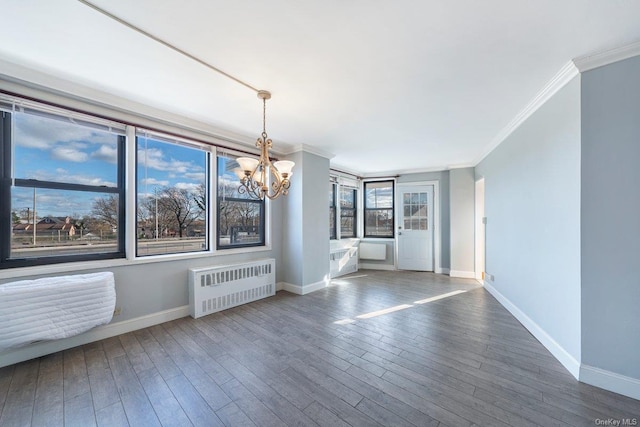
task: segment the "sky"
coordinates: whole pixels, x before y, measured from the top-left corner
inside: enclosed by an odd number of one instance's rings
[[[112,187],[116,187],[117,177],[117,134],[76,124],[67,121],[18,112],[14,112],[13,141],[13,177],[17,178]],[[193,190],[206,179],[206,153],[202,150],[140,137],[138,153],[138,187],[143,196],[153,193],[154,189],[169,186]],[[45,216],[70,216],[77,218],[89,213],[96,197],[104,197],[105,193],[36,189],[36,207],[39,219]],[[13,187],[12,192],[12,211],[33,210],[33,189]]]
[[[174,187],[191,191],[196,191],[199,185],[204,183],[206,179],[206,151],[173,143],[161,141],[150,136],[138,136],[138,168],[137,181],[139,198],[153,196],[154,191],[167,187]]]

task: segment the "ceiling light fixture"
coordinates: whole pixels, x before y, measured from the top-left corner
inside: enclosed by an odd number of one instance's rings
[[[238,174],[241,183],[238,190],[242,194],[247,194],[251,197],[257,199],[263,199],[266,197],[270,199],[275,199],[282,194],[287,196],[290,185],[290,178],[292,174],[292,169],[295,165],[294,161],[282,160],[272,163],[269,154],[269,149],[272,148],[272,140],[267,138],[266,127],[266,100],[271,98],[270,92],[263,90],[259,90],[257,95],[263,102],[263,130],[260,138],[257,139],[256,147],[260,148],[261,152],[259,160],[248,157],[240,157],[236,159],[242,171]]]

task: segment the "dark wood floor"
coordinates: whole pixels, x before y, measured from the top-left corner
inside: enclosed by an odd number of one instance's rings
[[[218,425],[327,425],[506,426],[576,426],[595,425],[596,419],[640,418],[640,402],[577,382],[521,325],[476,282],[425,273],[363,271],[335,281],[332,287],[301,297],[280,291],[275,297],[198,319],[185,318],[0,369],[0,426],[45,425],[89,426]],[[438,299],[428,299],[457,291],[465,291]]]

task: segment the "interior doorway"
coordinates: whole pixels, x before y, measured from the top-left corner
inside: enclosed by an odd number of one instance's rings
[[[484,278],[486,263],[486,228],[485,205],[485,180],[483,178],[476,181],[475,186],[475,278],[483,283]]]

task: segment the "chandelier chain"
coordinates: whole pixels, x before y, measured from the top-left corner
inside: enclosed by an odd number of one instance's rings
[[[267,98],[263,99],[263,137],[267,138],[266,137],[266,99]]]

